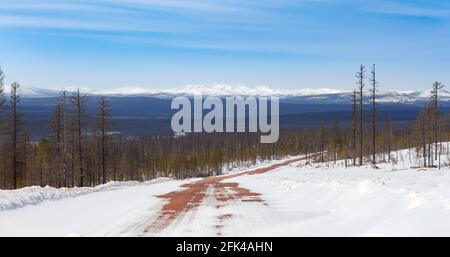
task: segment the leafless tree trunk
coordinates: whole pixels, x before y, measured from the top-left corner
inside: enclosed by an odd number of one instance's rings
[[[4,79],[5,77],[3,72],[1,68],[0,69],[0,133],[1,131],[2,133],[4,128],[2,127],[3,123],[2,121],[4,112],[5,112],[6,108],[6,100],[4,92]]]
[[[357,93],[355,89],[353,92],[353,100],[352,119],[352,148],[353,166],[357,165],[356,164],[356,136],[357,132],[356,134],[357,112]]]
[[[376,116],[377,118],[376,111],[376,88],[378,83],[376,79],[376,74],[375,63],[372,67],[371,74],[370,82],[372,86],[371,94],[372,100],[372,163],[376,165]]]
[[[18,189],[18,165],[19,161],[18,157],[19,153],[18,154],[19,149],[18,145],[19,137],[19,118],[18,105],[20,98],[18,90],[19,90],[20,86],[17,82],[13,82],[11,86],[11,91],[10,95],[11,99],[10,101],[11,109],[11,133],[12,147],[11,151],[12,157],[13,184],[13,189]]]
[[[434,130],[433,129],[434,135],[434,140],[435,160],[439,159],[438,158],[438,147],[439,135],[438,128],[439,108],[439,91],[444,87],[441,83],[437,81],[433,83],[433,84],[431,96],[433,112]]]
[[[74,123],[76,127],[77,154],[78,162],[79,176],[79,186],[82,187],[85,185],[84,162],[83,149],[83,132],[84,124],[83,120],[85,115],[85,108],[84,106],[87,99],[83,94],[82,96],[79,89],[77,89],[72,99],[72,102],[74,106],[75,112],[75,121]]]
[[[5,77],[3,72],[1,68],[0,69],[0,136],[4,135],[6,129],[4,119],[4,114],[7,106],[6,102],[6,98],[4,92],[4,79]],[[4,165],[0,165],[0,170],[3,188],[6,188],[7,180],[6,168],[7,164],[5,153],[3,147],[5,146],[2,144],[0,144],[0,162]]]
[[[106,150],[108,142],[108,138],[111,131],[111,120],[110,122],[111,111],[109,106],[109,102],[107,101],[106,97],[101,97],[99,104],[99,108],[97,116],[97,124],[96,126],[99,133],[100,139],[100,151],[101,165],[102,183],[106,183],[107,179],[106,170],[107,150]]]
[[[364,150],[363,143],[363,121],[364,117],[363,103],[364,101],[363,96],[365,73],[365,67],[362,65],[360,65],[360,70],[356,73],[357,83],[359,90],[359,116],[360,114],[359,121],[359,136],[360,144],[359,165],[363,165],[363,148]]]

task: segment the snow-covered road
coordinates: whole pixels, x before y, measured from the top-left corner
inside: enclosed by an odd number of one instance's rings
[[[354,236],[367,235],[371,236],[388,235],[434,236],[443,235],[450,236],[450,169],[405,169],[400,165],[380,165],[380,169],[374,169],[369,166],[344,168],[343,164],[309,165],[296,161],[285,166],[268,169],[263,172],[243,172],[219,177],[178,181],[167,179],[160,179],[144,183],[127,182],[123,183],[114,182],[95,189],[76,189],[28,188],[15,191],[0,191],[0,236],[286,236]]]
[[[164,230],[158,230],[150,229],[151,225],[161,221],[161,212],[167,201],[159,196],[175,192],[181,192],[185,190],[184,185],[196,182],[203,179],[172,180],[167,178],[163,178],[143,183],[135,182],[113,182],[93,188],[56,189],[49,187],[30,187],[17,190],[0,190],[0,236],[150,236],[167,235]],[[193,210],[185,209],[173,224],[179,224],[189,216],[196,212],[197,207]],[[251,170],[258,169],[287,161],[282,160],[264,164]],[[194,225],[203,219],[194,220]],[[205,192],[200,191],[195,193],[202,194]]]
[[[179,189],[179,185],[184,182],[164,179],[148,183],[137,184],[115,183],[96,192],[85,192],[79,196],[69,197],[63,193],[63,199],[38,201],[36,205],[28,204],[24,207],[0,211],[0,236],[113,236],[117,235],[132,236],[139,235],[142,223],[146,224],[160,208],[163,202],[154,195]],[[20,202],[20,197],[28,198],[37,199],[45,198],[47,194],[51,196],[61,194],[56,190],[49,189],[49,193],[41,188],[35,188],[16,196],[14,200]],[[38,193],[34,191],[45,191]]]

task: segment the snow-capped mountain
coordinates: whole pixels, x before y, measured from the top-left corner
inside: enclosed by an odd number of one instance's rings
[[[190,96],[194,95],[213,96],[223,97],[228,96],[276,96],[281,98],[286,101],[290,101],[310,103],[349,103],[352,101],[353,93],[352,91],[341,90],[328,88],[316,88],[286,89],[275,88],[267,86],[257,86],[253,87],[245,86],[217,85],[210,86],[198,85],[190,85],[185,87],[170,89],[157,89],[133,87],[126,87],[113,89],[101,90],[82,88],[81,91],[88,95],[105,95],[119,97],[125,96],[130,97],[144,96],[159,98],[171,98],[175,96]],[[429,98],[429,91],[387,91],[385,92],[378,92],[378,102],[389,103],[419,103],[425,101]],[[34,87],[23,87],[20,92],[23,98],[35,98],[54,97],[59,94],[59,90],[38,88]],[[442,89],[440,97],[442,101],[450,102],[450,92]],[[9,88],[5,88],[5,92],[9,92]],[[369,91],[365,94],[369,98]]]
[[[211,86],[197,85],[189,85],[179,88],[158,90],[142,88],[121,88],[110,90],[101,90],[93,92],[95,94],[118,95],[140,95],[142,96],[147,95],[164,97],[165,96],[183,95],[190,96],[194,95],[215,96],[272,96],[285,97],[294,96],[317,95],[327,94],[344,93],[345,91],[340,90],[323,88],[319,89],[314,89],[306,88],[293,90],[289,89],[284,89],[274,88],[267,86],[259,86],[251,87],[247,86],[215,85]]]

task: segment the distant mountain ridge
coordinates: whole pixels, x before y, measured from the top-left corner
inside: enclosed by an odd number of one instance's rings
[[[273,89],[269,87],[257,87],[253,88],[241,87],[213,87],[203,88],[198,86],[185,88],[160,91],[137,88],[124,88],[117,90],[94,90],[82,89],[82,92],[89,95],[85,106],[90,119],[94,119],[98,110],[98,103],[100,95],[108,95],[111,107],[113,120],[115,125],[115,131],[125,136],[165,134],[172,132],[170,119],[177,110],[171,109],[171,101],[173,97],[183,95],[190,96],[194,93],[199,93],[202,89],[204,95],[214,95],[219,97],[235,95],[245,96],[250,95],[275,95],[280,97],[280,125],[281,129],[315,127],[321,124],[330,124],[337,119],[343,124],[351,122],[352,116],[352,92],[329,89],[307,89],[291,90]],[[21,94],[20,110],[23,114],[25,122],[24,128],[31,133],[32,138],[37,139],[43,138],[51,133],[50,121],[53,114],[59,91],[46,89],[22,87]],[[428,92],[415,91],[417,92],[380,92],[378,99],[379,106],[377,116],[379,122],[383,122],[388,116],[399,125],[414,121],[423,105],[423,101],[428,100]],[[447,91],[442,91],[442,112],[450,113],[450,97]],[[370,104],[370,94],[366,92],[366,105]],[[371,108],[367,105],[367,116]]]
[[[319,103],[324,104],[329,103],[336,104],[338,103],[347,104],[352,101],[352,92],[343,90],[324,88],[280,89],[267,86],[258,86],[254,87],[242,86],[218,85],[211,86],[195,85],[191,85],[180,88],[168,89],[152,89],[146,88],[128,87],[105,90],[81,89],[86,95],[105,95],[117,97],[150,97],[167,99],[177,96],[187,96],[198,95],[223,97],[230,96],[276,96],[288,102],[293,101],[298,101],[306,103]],[[429,98],[429,91],[382,91],[378,93],[378,102],[383,103],[403,103],[408,104],[421,103],[425,101]],[[59,94],[59,90],[30,87],[22,87],[21,92],[22,98],[38,98],[55,97]],[[441,90],[441,100],[445,102],[450,102],[450,92],[445,90]],[[365,92],[368,99],[369,97],[369,92]],[[6,92],[10,91],[6,88]]]

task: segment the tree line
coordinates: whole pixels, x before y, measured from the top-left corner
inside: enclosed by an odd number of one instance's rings
[[[381,124],[377,123],[377,82],[375,65],[371,66],[368,77],[365,68],[362,64],[356,74],[357,86],[353,92],[352,103],[352,121],[348,124],[341,124],[337,118],[329,125],[322,124],[319,128],[283,129],[276,144],[260,144],[260,135],[256,133],[190,133],[182,135],[125,136],[115,132],[111,107],[107,97],[100,97],[96,113],[88,113],[86,107],[87,96],[78,90],[73,92],[61,91],[54,104],[54,109],[50,120],[51,134],[37,141],[32,139],[24,128],[25,121],[20,108],[20,84],[14,81],[11,85],[8,97],[5,91],[4,75],[0,68],[0,188],[13,189],[32,185],[61,187],[94,186],[112,181],[138,180],[142,181],[164,176],[178,178],[200,177],[223,174],[224,169],[252,165],[262,161],[293,155],[304,155],[307,162],[320,162],[335,163],[339,160],[344,160],[346,166],[355,166],[370,163],[375,166],[377,162],[392,162],[397,160],[391,154],[394,150],[406,148],[416,148],[416,158],[421,158],[423,166],[431,167],[448,165],[440,162],[443,141],[448,141],[450,128],[447,116],[439,112],[440,92],[443,86],[439,81],[433,84],[429,100],[420,112],[414,124],[401,128],[394,128],[389,117]],[[370,103],[366,103],[366,85],[369,85]],[[370,106],[371,110],[365,110],[365,106]]]
[[[357,87],[353,90],[352,105],[352,120],[350,125],[345,127],[343,132],[340,131],[336,120],[327,129],[322,125],[319,131],[321,135],[319,138],[321,162],[340,159],[345,160],[345,165],[362,165],[369,163],[376,167],[377,162],[387,162],[398,161],[390,155],[394,150],[415,148],[415,160],[422,160],[422,167],[440,167],[449,163],[442,163],[440,158],[444,153],[443,142],[448,142],[450,136],[449,115],[440,111],[440,94],[444,85],[437,81],[432,84],[429,97],[420,111],[415,121],[405,126],[394,128],[389,114],[382,123],[378,125],[377,104],[377,94],[379,83],[376,76],[376,66],[372,64],[368,76],[365,65],[361,65],[355,75]],[[371,106],[369,111],[364,110],[365,106]],[[370,90],[364,90],[368,84]]]
[[[181,178],[217,175],[222,173],[224,168],[240,167],[255,164],[259,161],[297,154],[304,151],[311,152],[317,151],[313,144],[308,145],[308,150],[301,149],[300,139],[292,140],[292,138],[299,138],[300,131],[288,131],[281,136],[277,144],[260,144],[260,135],[253,133],[197,133],[181,135],[125,136],[114,132],[114,124],[111,113],[111,108],[107,97],[101,97],[97,105],[97,113],[88,113],[86,108],[87,96],[78,90],[73,92],[61,91],[54,104],[54,109],[49,122],[51,133],[43,139],[33,140],[25,129],[23,116],[20,107],[20,83],[13,82],[8,96],[4,90],[4,74],[0,72],[0,116],[1,120],[0,143],[0,187],[4,189],[13,189],[33,185],[61,187],[71,187],[94,186],[112,181],[137,180],[141,181],[163,176]]]

